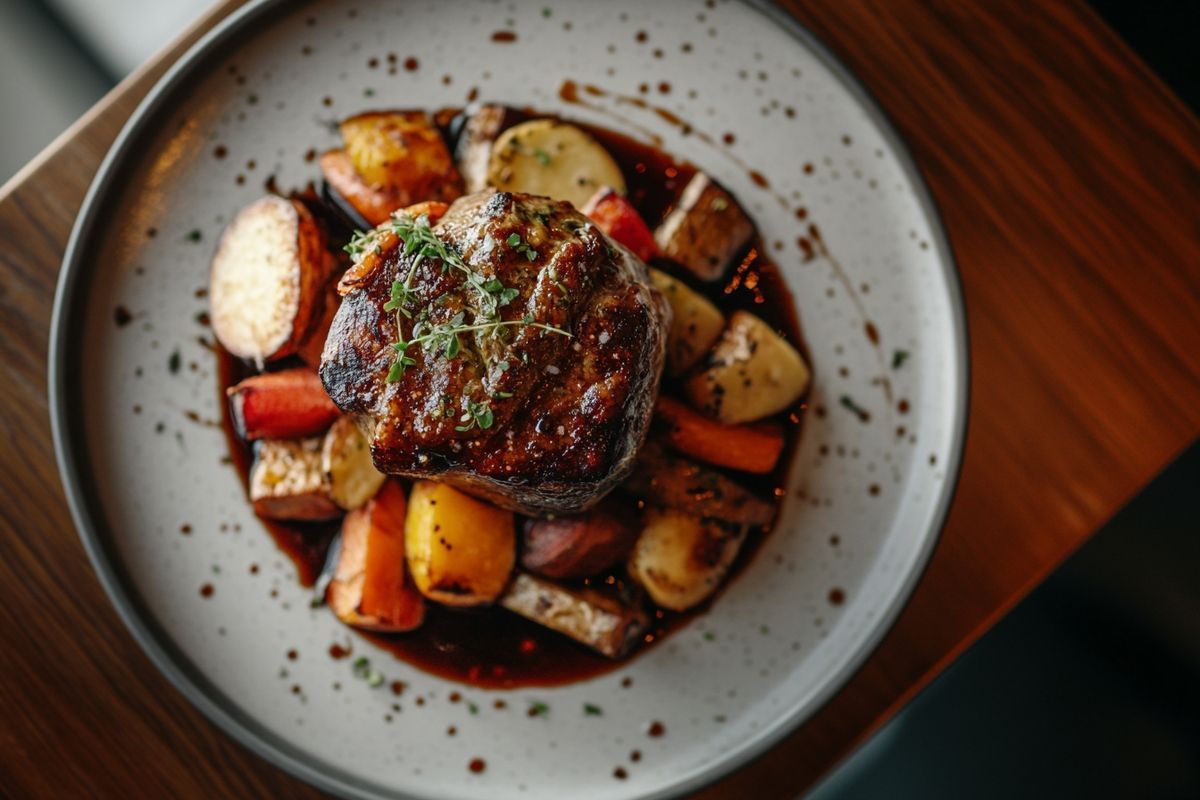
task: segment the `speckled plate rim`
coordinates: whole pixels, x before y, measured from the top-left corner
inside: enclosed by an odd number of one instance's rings
[[[54,302],[48,360],[49,403],[54,449],[71,515],[95,571],[123,621],[145,653],[183,696],[230,737],[271,763],[325,791],[352,798],[415,797],[384,789],[303,753],[265,729],[213,686],[153,621],[104,534],[103,518],[89,478],[76,390],[73,341],[79,318],[75,313],[89,282],[83,255],[101,213],[100,199],[115,189],[136,152],[134,146],[181,87],[259,19],[290,0],[252,0],[205,34],[169,69],[136,108],[105,157],[83,201],[65,250]],[[890,608],[884,609],[828,682],[806,702],[800,704],[717,761],[662,790],[642,797],[647,800],[680,796],[711,783],[758,758],[826,704],[860,668],[906,606],[938,542],[960,477],[969,408],[969,347],[964,298],[954,257],[939,213],[927,185],[902,138],[880,105],[843,63],[794,17],[768,0],[738,0],[783,28],[822,63],[862,108],[881,133],[914,190],[917,201],[930,226],[931,241],[948,290],[954,350],[954,416],[946,474],[930,526]]]

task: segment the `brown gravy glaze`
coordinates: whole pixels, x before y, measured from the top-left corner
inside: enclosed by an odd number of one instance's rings
[[[425,622],[419,630],[406,634],[384,635],[355,631],[403,660],[428,673],[484,688],[510,689],[525,686],[553,686],[582,680],[622,667],[627,660],[608,660],[567,638],[499,608],[460,610],[429,603]],[[652,229],[662,220],[697,169],[652,146],[606,128],[572,122],[586,129],[614,156],[626,176],[628,196]],[[725,282],[705,285],[689,280],[689,284],[709,297],[726,314],[738,309],[750,310],[781,331],[807,356],[795,309],[783,277],[766,256],[761,242],[755,242],[733,266]],[[295,524],[261,520],[279,548],[293,560],[303,586],[313,586],[320,573],[338,524]],[[224,390],[253,371],[217,346],[223,423],[233,461],[246,487],[252,460],[252,449],[235,433]],[[775,472],[762,476],[733,473],[733,478],[765,497],[781,497],[807,405],[802,401],[789,413],[780,415],[787,433],[787,443]],[[696,609],[683,613],[655,611],[655,622],[640,649],[658,641],[696,616],[705,613],[720,591]],[[753,558],[766,534],[754,533],[747,540],[726,581],[734,579]],[[658,265],[687,280],[682,270],[663,260]],[[678,387],[664,379],[663,392],[673,393]],[[615,574],[590,580],[624,580],[624,576]],[[448,121],[449,114],[438,113],[439,122]]]

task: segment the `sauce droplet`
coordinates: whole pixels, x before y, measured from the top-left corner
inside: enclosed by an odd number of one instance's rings
[[[486,763],[484,759],[480,758],[473,758],[469,763],[468,767],[471,772],[477,774],[484,772],[486,768]]]
[[[843,604],[845,600],[845,592],[839,588],[835,588],[830,590],[828,597],[830,603],[835,606],[839,606]]]
[[[491,33],[491,41],[499,43],[511,43],[517,41],[517,35],[515,32],[507,30],[499,30]]]
[[[666,730],[662,722],[658,721],[654,721],[647,727],[647,735],[653,738],[658,738],[664,735]]]
[[[206,583],[200,589],[200,593],[202,597],[207,598],[211,597],[214,593],[214,588],[212,584]]]

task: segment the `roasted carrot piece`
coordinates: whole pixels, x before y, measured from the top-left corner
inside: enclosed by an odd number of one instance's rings
[[[630,202],[626,198],[611,187],[605,187],[600,189],[590,198],[581,211],[610,237],[627,248],[643,261],[648,261],[659,253],[653,234]]]
[[[656,417],[661,438],[674,450],[710,464],[758,474],[768,473],[775,467],[783,448],[784,440],[782,426],[772,422],[762,422],[746,425],[726,425],[712,419],[669,397],[659,396],[656,407]]]
[[[407,511],[407,501],[403,488],[395,481],[388,481],[369,504],[370,527],[368,534],[360,610],[365,617],[378,619],[391,630],[408,630],[418,627],[424,619],[424,601],[405,572],[405,522]]]
[[[247,440],[268,439],[294,439],[317,435],[328,428],[341,413],[326,394],[317,372],[306,368],[298,367],[271,373],[265,373],[248,378],[227,390],[235,425],[241,435]]]

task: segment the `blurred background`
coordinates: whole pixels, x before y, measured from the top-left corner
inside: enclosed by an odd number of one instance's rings
[[[1194,445],[1066,564],[812,792],[812,800],[871,797],[908,798],[1114,797],[1200,798],[1200,497],[1200,445]],[[0,149],[0,184],[4,183],[117,83],[206,11],[208,0],[0,0]],[[1200,62],[1194,53],[1199,0],[1097,0],[1091,5],[1193,111],[1200,108]]]

